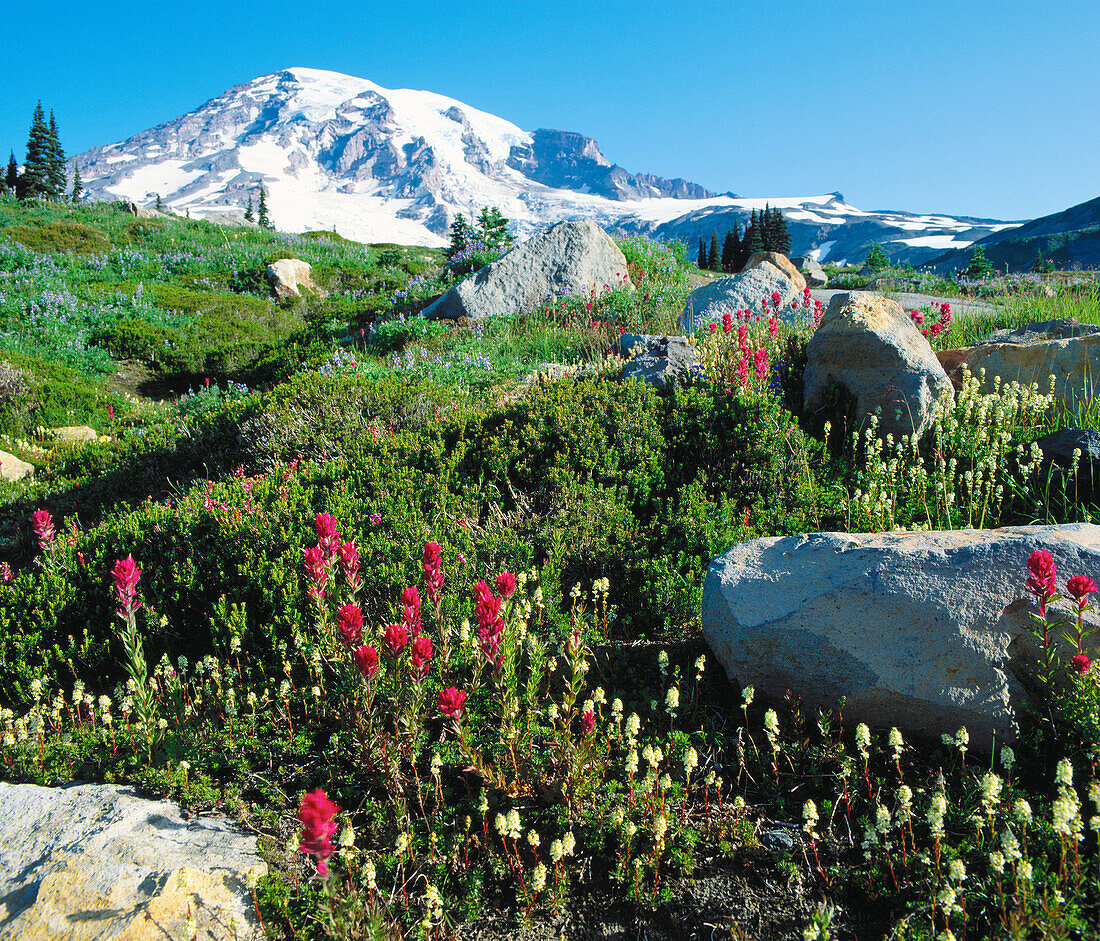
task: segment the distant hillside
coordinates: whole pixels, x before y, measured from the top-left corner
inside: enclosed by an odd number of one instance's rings
[[[978,241],[984,248],[986,256],[994,267],[1001,270],[1019,271],[1031,269],[1039,253],[1060,268],[1100,268],[1100,196],[1060,212],[1041,217],[1009,230],[996,232]],[[969,261],[972,248],[949,251],[929,263],[938,272],[948,272],[965,268]]]

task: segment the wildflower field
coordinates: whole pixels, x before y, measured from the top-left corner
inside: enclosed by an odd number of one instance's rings
[[[690,288],[682,250],[635,239],[620,241],[636,291],[615,284],[471,327],[419,319],[420,308],[491,254],[445,260],[429,249],[354,244],[327,232],[291,236],[171,218],[136,221],[117,208],[0,204],[0,450],[46,454],[31,482],[0,482],[0,776],[13,782],[128,782],[197,811],[218,810],[258,833],[271,874],[248,880],[256,916],[269,938],[595,937],[817,939],[1088,938],[1100,931],[1100,686],[1085,621],[1100,573],[1057,570],[1044,552],[1019,560],[1018,581],[1033,610],[1043,687],[1014,744],[971,750],[967,731],[932,741],[846,721],[843,701],[824,712],[806,710],[797,689],[775,702],[731,685],[699,634],[700,589],[710,559],[756,536],[1095,521],[1096,509],[1042,474],[1035,439],[1072,421],[1043,390],[1006,385],[987,395],[970,379],[920,443],[852,427],[841,402],[825,422],[800,416],[805,345],[821,312],[804,296],[790,318],[766,305],[698,331],[703,368],[687,385],[660,390],[617,379],[612,343],[623,332],[672,333]],[[324,292],[275,303],[262,273],[271,259],[305,258]],[[36,428],[88,423],[104,438],[75,451],[46,443]],[[1038,320],[1068,308],[1065,295],[1014,294],[1014,315]],[[949,345],[960,326],[940,307],[913,316],[938,346]]]

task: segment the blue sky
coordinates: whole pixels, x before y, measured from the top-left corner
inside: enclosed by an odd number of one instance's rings
[[[579,131],[595,138],[608,158],[632,170],[688,178],[716,191],[752,196],[808,195],[838,190],[859,208],[947,212],[1008,219],[1033,218],[1100,195],[1099,63],[1100,5],[1096,0],[878,0],[801,0],[711,0],[707,3],[585,2],[288,2],[144,2],[41,0],[8,5],[0,70],[0,147],[21,159],[36,98],[55,110],[63,144],[69,154],[123,138],[189,111],[233,85],[292,65],[329,69],[367,78],[383,86],[430,89],[505,118],[528,130],[545,127]]]

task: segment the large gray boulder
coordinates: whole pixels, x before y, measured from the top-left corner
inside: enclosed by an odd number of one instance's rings
[[[735,546],[710,564],[703,588],[702,629],[731,680],[778,699],[790,688],[809,706],[832,709],[843,696],[845,720],[921,734],[953,733],[965,725],[974,743],[984,747],[1014,737],[1016,713],[1034,687],[1038,656],[1037,642],[1029,630],[1036,607],[1026,589],[1027,560],[1034,549],[1050,550],[1057,564],[1060,587],[1075,573],[1100,578],[1100,527],[1088,523],[1062,526],[880,534],[823,534],[762,538]],[[1088,625],[1100,625],[1096,610],[1085,613]]]
[[[135,941],[184,937],[189,895],[196,899],[192,911],[200,938],[243,941],[263,937],[253,913],[253,902],[245,880],[250,869],[262,877],[268,868],[257,852],[256,840],[221,821],[207,817],[184,820],[175,804],[142,799],[126,788],[104,785],[77,785],[54,789],[22,784],[0,783],[0,939],[64,938],[68,941],[119,938]],[[186,888],[178,877],[182,868],[188,869]]]
[[[685,333],[692,333],[699,327],[711,322],[720,322],[726,311],[735,316],[738,310],[748,309],[753,316],[761,314],[761,300],[767,298],[770,309],[789,322],[802,319],[801,292],[783,272],[766,260],[762,260],[754,267],[737,274],[716,279],[695,289],[689,296],[680,319],[680,329]],[[789,305],[796,300],[801,304],[796,311]],[[778,308],[773,301],[774,294],[779,294]]]
[[[622,286],[633,289],[624,255],[614,241],[592,220],[574,220],[562,222],[514,247],[499,259],[467,277],[423,311],[423,315],[437,319],[452,319],[463,317],[474,320],[497,314],[508,314],[541,306],[558,296],[584,295]]]
[[[898,303],[873,292],[835,294],[807,347],[807,363],[804,375],[804,408],[811,413],[827,407],[836,387],[844,390],[856,401],[854,418],[859,425],[876,412],[880,415],[879,432],[896,436],[923,433],[933,424],[936,400],[952,391],[951,382],[928,342]]]

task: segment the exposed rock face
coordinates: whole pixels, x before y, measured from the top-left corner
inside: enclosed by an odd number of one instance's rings
[[[516,246],[499,259],[467,277],[423,311],[424,315],[437,319],[467,318],[473,320],[496,314],[509,314],[546,303],[555,296],[587,294],[594,288],[601,293],[605,287],[623,286],[633,288],[622,251],[606,233],[590,220],[560,222],[547,231]]]
[[[803,276],[786,255],[776,252],[756,252],[751,255],[741,271],[748,271],[766,262],[777,268],[790,279],[800,294],[804,291],[807,283]]]
[[[277,298],[301,297],[300,288],[305,288],[316,293],[320,293],[311,278],[312,269],[310,264],[300,259],[280,259],[267,266],[266,275]]]
[[[622,379],[633,378],[660,387],[671,381],[684,381],[701,363],[701,353],[682,336],[624,334],[617,343],[615,351],[628,360],[622,372]]]
[[[58,789],[0,783],[0,939],[40,939],[149,941],[184,937],[189,893],[197,898],[193,911],[199,938],[243,941],[262,937],[244,879],[251,868],[262,877],[267,867],[257,853],[256,840],[210,818],[183,820],[176,805],[137,798],[129,789],[105,785],[76,785]],[[180,886],[180,868],[188,869],[187,887]]]
[[[767,261],[750,270],[717,279],[694,290],[689,296],[680,320],[680,328],[685,333],[691,333],[699,326],[712,321],[720,321],[725,311],[735,315],[737,311],[748,308],[754,315],[761,313],[761,300],[767,297],[770,309],[776,310],[772,297],[777,292],[780,297],[778,306],[779,316],[789,320],[799,319],[790,306],[792,301],[800,299],[801,293],[784,273]]]
[[[1038,660],[1037,642],[1029,630],[1034,607],[1025,588],[1027,560],[1034,549],[1050,550],[1058,567],[1060,586],[1073,574],[1100,575],[1100,528],[1089,523],[1062,526],[888,534],[815,534],[757,539],[734,547],[711,563],[704,584],[702,611],[703,633],[731,679],[778,699],[788,688],[801,695],[809,707],[833,708],[845,696],[844,719],[921,734],[953,733],[965,725],[974,744],[988,748],[994,734],[1000,743],[1014,736],[1014,714],[1033,686]],[[1100,623],[1095,610],[1085,613],[1090,626]]]
[[[985,391],[992,390],[994,377],[999,376],[1005,381],[1017,381],[1024,385],[1036,383],[1041,392],[1048,392],[1051,374],[1055,377],[1054,395],[1069,407],[1100,390],[1100,327],[1081,323],[1074,319],[1034,322],[1020,329],[997,331],[970,347],[954,351],[951,361],[953,380],[964,361],[974,376],[985,370]]]
[[[899,304],[875,293],[840,293],[833,297],[817,330],[807,346],[807,364],[804,376],[805,409],[810,413],[827,406],[831,387],[840,386],[855,399],[855,420],[861,423],[878,410],[882,411],[879,428],[882,435],[923,434],[932,423],[935,404],[940,395],[951,390],[951,383],[928,343]]]
[[[7,480],[19,480],[33,473],[34,466],[7,452],[0,451],[0,478]]]
[[[700,186],[679,178],[670,180],[646,173],[634,174],[611,162],[604,156],[594,140],[576,132],[546,129],[538,129],[531,134],[531,144],[512,145],[507,162],[508,166],[522,173],[530,179],[554,188],[590,192],[615,200],[646,198],[665,196],[690,199],[705,199],[717,195]]]

